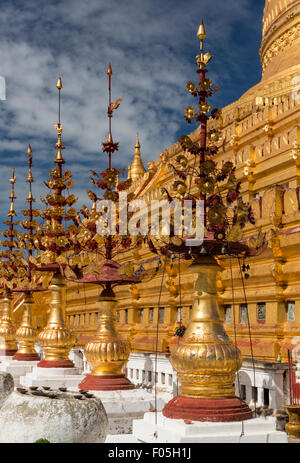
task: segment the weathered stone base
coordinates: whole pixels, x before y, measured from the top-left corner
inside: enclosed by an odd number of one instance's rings
[[[108,434],[128,434],[132,432],[132,426],[133,420],[141,420],[146,412],[155,407],[155,402],[154,395],[149,393],[142,389],[133,389],[135,390],[121,391],[91,391],[93,395],[101,399],[108,417]],[[163,399],[157,398],[157,409],[161,411],[165,403]]]
[[[89,374],[87,375],[79,386],[78,388],[93,391],[112,391],[129,390],[134,389],[135,386],[123,375],[105,375],[101,376]]]
[[[252,412],[246,403],[236,397],[230,398],[199,398],[187,397],[179,395],[173,398],[163,409],[163,415],[168,418],[177,419],[181,419],[205,422],[223,422],[244,421],[252,418]]]
[[[133,437],[141,442],[154,443],[288,443],[287,436],[285,432],[276,431],[276,421],[274,417],[262,418],[256,418],[242,422],[229,422],[225,423],[207,422],[193,422],[187,425],[183,420],[179,420],[167,418],[160,413],[157,414],[157,426],[155,422],[155,413],[146,413],[143,420],[135,420],[133,423]],[[112,442],[113,436],[110,436],[110,442]]]
[[[33,368],[32,372],[28,373],[24,376],[20,376],[20,384],[25,387],[38,386],[38,387],[45,386],[49,386],[53,388],[65,387],[70,388],[76,390],[78,385],[83,379],[85,375],[80,375],[79,369],[75,368],[40,368],[39,364]]]
[[[99,398],[84,398],[81,400],[76,399],[76,393],[67,392],[54,391],[44,396],[34,395],[34,392],[26,391],[26,394],[15,391],[5,400],[0,409],[0,443],[33,443],[40,439],[46,439],[52,443],[97,443],[104,442],[107,434],[107,417],[103,406]],[[55,394],[55,399],[50,396]]]

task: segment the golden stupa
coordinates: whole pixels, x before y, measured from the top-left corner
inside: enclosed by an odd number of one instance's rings
[[[142,161],[140,149],[140,144],[138,135],[137,133],[137,137],[135,147],[134,158],[130,171],[130,178],[131,178],[133,182],[135,182],[143,177],[146,172]]]

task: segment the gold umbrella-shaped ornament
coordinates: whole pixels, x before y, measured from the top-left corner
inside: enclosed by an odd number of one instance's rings
[[[252,417],[252,413],[247,404],[235,396],[234,381],[242,362],[241,353],[228,336],[225,330],[219,314],[217,299],[216,277],[220,267],[215,258],[219,256],[236,256],[243,257],[250,254],[250,248],[242,241],[240,232],[247,222],[254,223],[251,207],[243,202],[240,193],[240,185],[236,178],[233,164],[228,163],[222,168],[212,159],[218,153],[218,147],[207,142],[215,137],[208,137],[207,126],[209,117],[219,119],[220,111],[216,109],[211,110],[206,98],[214,94],[218,88],[212,89],[212,82],[206,78],[206,67],[213,56],[203,51],[203,42],[206,37],[205,27],[202,21],[197,35],[200,40],[200,54],[196,58],[199,86],[189,82],[186,88],[192,96],[198,99],[198,113],[186,112],[185,118],[200,123],[199,142],[194,141],[189,137],[184,135],[178,140],[185,154],[177,157],[177,165],[169,166],[182,183],[186,183],[187,189],[181,188],[181,201],[190,200],[195,205],[197,200],[203,200],[203,239],[195,238],[186,230],[179,236],[170,236],[169,243],[163,246],[163,255],[168,256],[174,254],[185,260],[193,259],[189,269],[195,274],[194,301],[191,316],[186,330],[180,342],[171,354],[171,363],[177,374],[180,385],[180,394],[168,403],[163,410],[163,415],[169,418],[199,421],[243,421]],[[165,192],[171,202],[174,196],[178,199],[178,188],[172,192]],[[173,188],[179,183],[174,181]],[[155,251],[161,251],[158,246]]]
[[[12,178],[10,179],[11,187],[11,193],[9,197],[10,201],[10,208],[8,214],[8,219],[4,223],[8,228],[1,232],[3,239],[1,243],[3,250],[0,251],[1,262],[0,271],[0,285],[2,296],[3,309],[0,324],[0,356],[10,357],[14,355],[17,351],[15,327],[13,322],[12,313],[13,308],[12,306],[13,302],[12,289],[16,286],[18,278],[24,273],[23,252],[16,249],[16,243],[15,239],[17,231],[14,227],[20,223],[13,220],[16,215],[14,201],[16,199],[14,187],[16,181],[15,170],[13,168]]]
[[[37,219],[41,211],[32,207],[35,200],[32,193],[32,184],[34,180],[32,173],[32,150],[30,145],[28,145],[27,153],[28,155],[28,176],[26,182],[29,183],[29,193],[27,198],[28,208],[22,211],[24,218],[20,225],[24,231],[20,232],[16,235],[18,249],[27,249],[27,256],[23,258],[23,269],[22,274],[18,280],[16,287],[12,291],[18,297],[17,301],[23,302],[22,307],[23,310],[21,323],[16,332],[16,337],[19,347],[12,360],[23,361],[39,361],[40,357],[35,350],[34,346],[37,339],[37,335],[36,330],[33,325],[32,313],[34,305],[34,293],[44,291],[48,288],[48,284],[42,284],[33,273],[34,264],[33,263],[33,253],[36,252],[34,243],[38,245],[38,237],[41,233],[39,222]]]
[[[132,249],[138,249],[141,245],[141,238],[134,239],[127,234],[121,232],[122,222],[120,218],[120,210],[116,206],[116,233],[112,232],[109,222],[104,221],[103,212],[97,211],[96,203],[101,198],[97,196],[101,190],[104,200],[111,201],[119,207],[119,196],[120,192],[128,189],[132,182],[128,179],[122,182],[118,182],[119,170],[112,166],[112,154],[119,150],[119,144],[113,141],[111,126],[111,119],[121,100],[119,99],[113,104],[111,100],[111,81],[112,71],[110,63],[107,70],[108,80],[109,99],[108,114],[109,127],[107,140],[102,145],[102,150],[108,159],[108,168],[99,174],[91,170],[91,183],[99,189],[97,193],[88,189],[87,194],[92,203],[91,209],[84,207],[81,212],[83,216],[78,237],[85,254],[89,255],[90,263],[85,272],[84,276],[77,282],[88,284],[96,284],[102,287],[97,303],[98,311],[98,328],[96,334],[85,346],[84,350],[86,358],[91,367],[91,371],[78,386],[82,389],[93,390],[124,390],[133,389],[134,385],[123,374],[122,369],[128,360],[130,352],[130,345],[128,341],[121,338],[116,330],[115,309],[117,302],[114,290],[115,286],[135,284],[140,282],[140,278],[136,277],[133,273],[127,274],[122,273],[122,269],[117,259]],[[101,217],[103,228],[100,232],[98,222]],[[132,200],[132,195],[128,194],[128,201]]]
[[[47,323],[38,336],[38,341],[44,352],[45,357],[38,365],[38,367],[49,368],[70,368],[75,366],[69,359],[69,352],[76,342],[76,338],[66,327],[66,287],[65,274],[70,273],[78,277],[74,272],[80,267],[70,268],[68,256],[78,251],[78,243],[76,237],[78,222],[77,212],[73,206],[78,199],[72,194],[64,195],[65,191],[69,191],[73,184],[71,170],[62,171],[65,160],[61,152],[65,147],[62,141],[62,125],[60,119],[60,107],[62,82],[59,76],[56,87],[58,91],[58,122],[55,126],[57,134],[55,165],[49,174],[49,178],[45,184],[49,191],[45,197],[39,197],[45,206],[43,211],[38,212],[39,217],[43,220],[40,230],[36,235],[32,244],[36,250],[40,251],[38,255],[34,256],[31,260],[34,265],[34,271],[39,278],[50,274],[51,282],[49,287],[50,293],[50,310]]]

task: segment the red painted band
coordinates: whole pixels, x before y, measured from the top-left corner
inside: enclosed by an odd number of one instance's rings
[[[46,359],[42,360],[37,364],[37,367],[44,368],[74,368],[74,365],[72,361],[68,360],[44,360]]]
[[[163,415],[168,418],[177,419],[185,419],[194,421],[209,422],[232,422],[248,420],[252,418],[252,412],[246,403],[236,397],[230,398],[196,398],[180,396],[177,396],[166,404],[163,410]]]
[[[2,349],[4,350],[0,350],[0,356],[13,356],[17,351],[17,349]]]
[[[134,385],[123,375],[113,375],[99,376],[88,374],[84,379],[78,386],[79,389],[88,390],[100,390],[104,391],[125,390],[129,390],[134,389]]]
[[[40,356],[36,353],[24,354],[16,352],[12,360],[23,361],[38,361],[40,360]]]

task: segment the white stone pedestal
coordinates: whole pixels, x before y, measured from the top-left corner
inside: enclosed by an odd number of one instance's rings
[[[80,374],[80,370],[77,368],[42,368],[35,366],[30,373],[20,377],[20,384],[25,387],[38,386],[38,387],[45,386],[49,386],[55,389],[61,387],[65,387],[70,388],[76,391],[79,383],[83,380],[85,376]]]
[[[154,395],[142,389],[133,389],[135,390],[115,391],[89,391],[95,396],[101,399],[107,413],[109,425],[108,434],[116,435],[117,434],[130,434],[132,431],[132,423],[134,419],[138,424],[143,418],[145,413],[150,409],[155,407],[155,402]],[[157,409],[161,411],[165,404],[164,400],[158,397],[157,402]]]
[[[138,442],[157,443],[288,443],[287,433],[275,430],[277,420],[273,417],[261,418],[257,418],[245,421],[242,428],[242,422],[221,423],[205,422],[194,422],[185,425],[184,420],[178,420],[166,418],[159,412],[157,416],[157,426],[155,423],[155,412],[150,413],[146,413],[143,420],[137,420],[133,421],[133,436]],[[113,442],[113,436],[109,436],[109,442]],[[244,426],[244,435],[241,434]]]
[[[15,387],[19,387],[20,385],[20,377],[31,373],[33,368],[36,366],[39,361],[22,361],[12,360],[12,357],[6,357],[6,359],[1,361],[0,368],[1,371],[10,373],[13,376],[14,380]]]
[[[7,361],[12,360],[13,356],[0,356],[0,366],[3,362]]]

